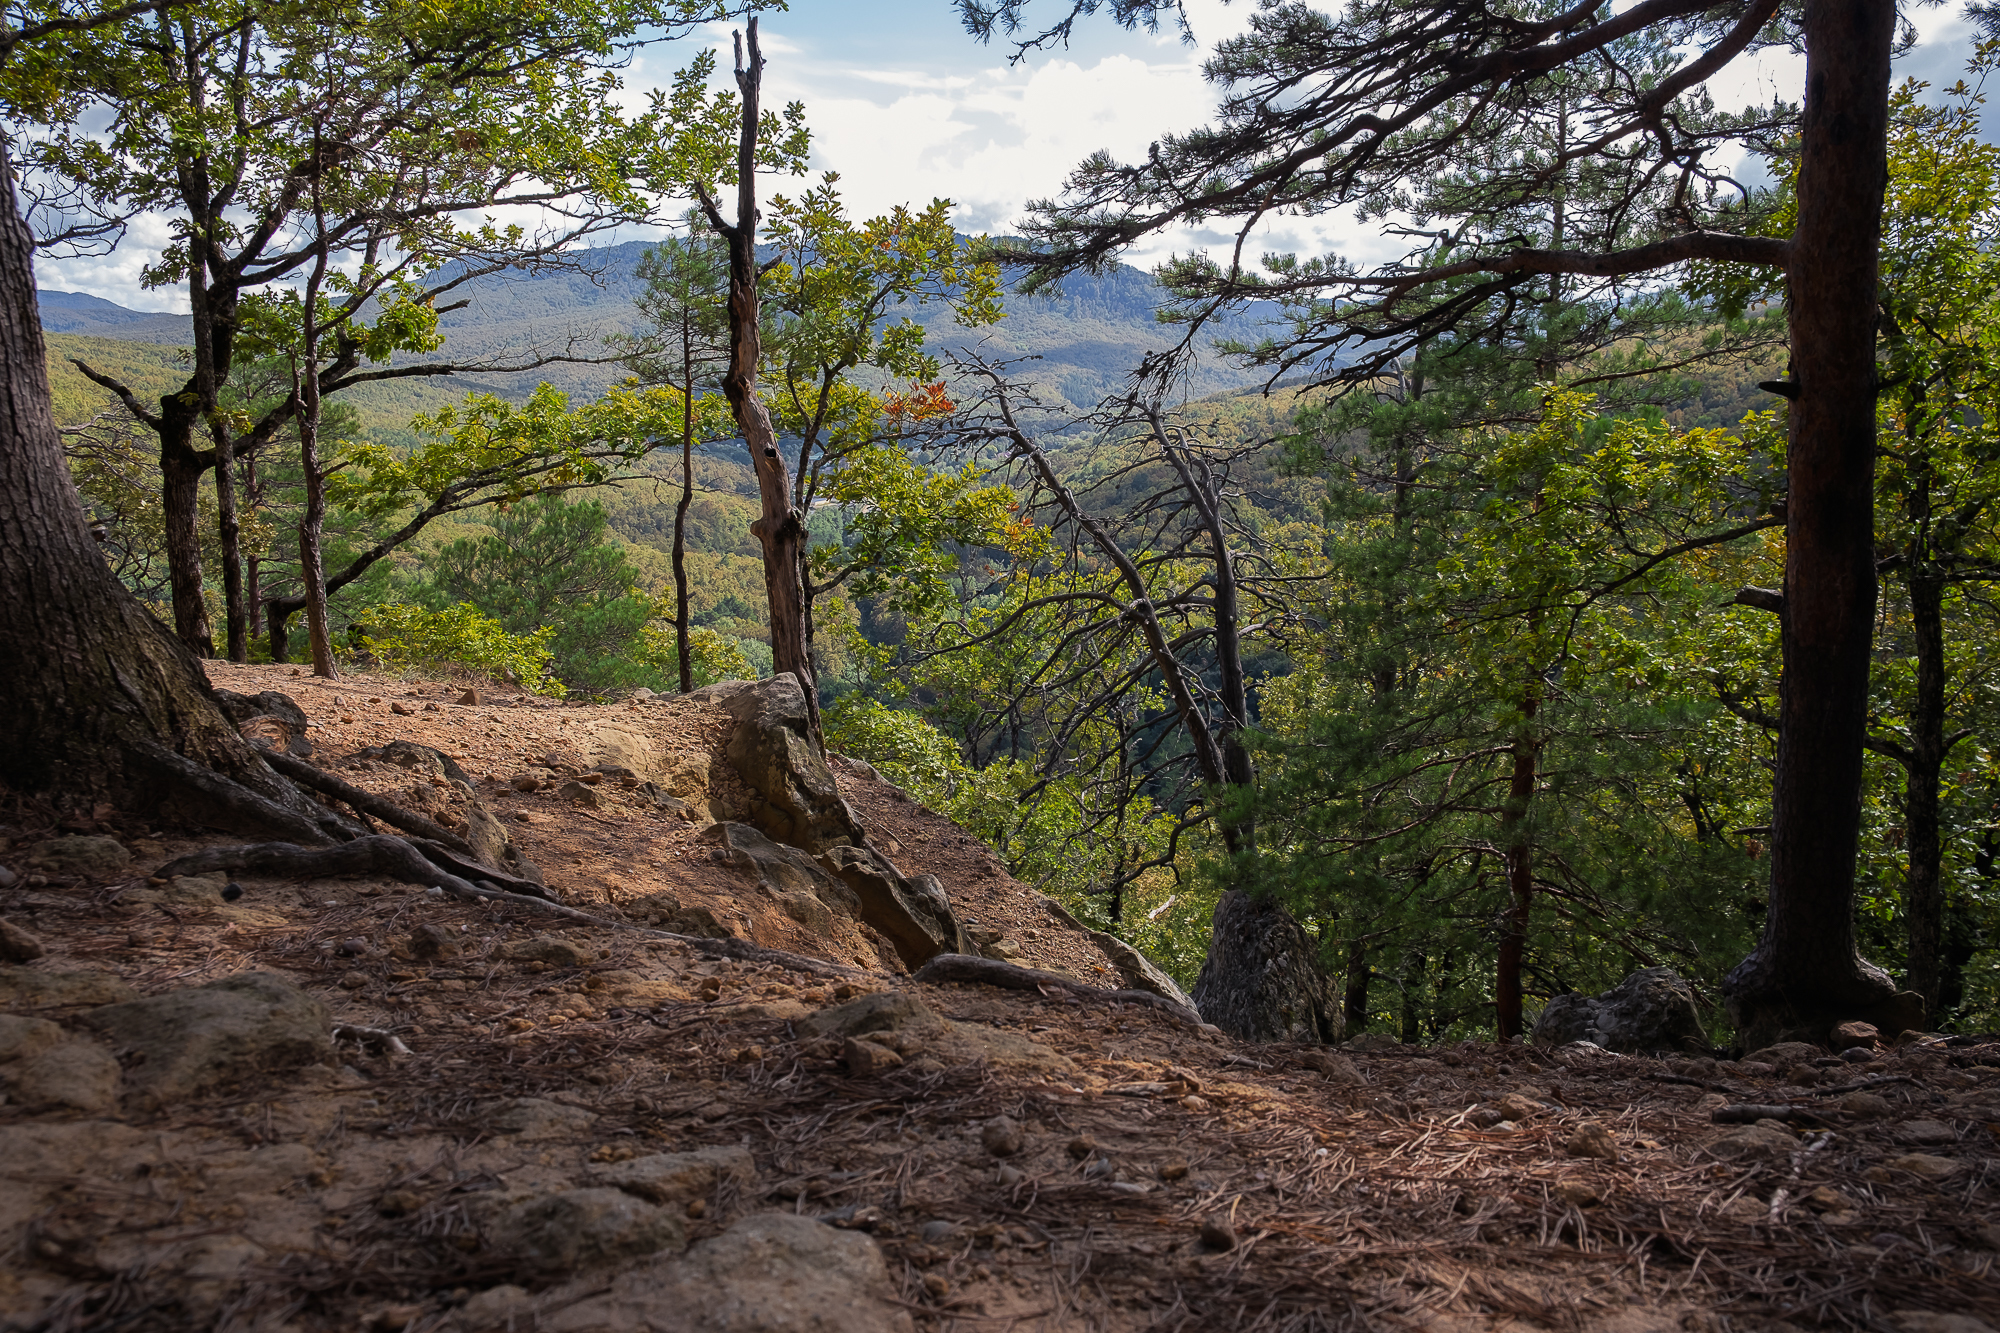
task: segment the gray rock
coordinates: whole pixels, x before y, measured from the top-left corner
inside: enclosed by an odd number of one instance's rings
[[[677,1259],[660,1259],[614,1278],[609,1293],[591,1287],[559,1288],[538,1305],[538,1328],[548,1333],[598,1333],[609,1328],[631,1333],[911,1333],[911,1317],[896,1305],[885,1264],[873,1240],[860,1232],[836,1229],[804,1216],[770,1213],[747,1217],[719,1235],[698,1243]]]
[[[517,1136],[524,1140],[542,1139],[580,1131],[589,1127],[597,1117],[587,1110],[537,1098],[524,1097],[501,1102],[489,1107],[483,1119],[483,1126],[492,1132]]]
[[[92,1112],[108,1109],[117,1102],[122,1074],[118,1062],[104,1046],[89,1040],[67,1040],[0,1068],[11,1101],[31,1108],[57,1106]]]
[[[1958,1133],[1949,1125],[1933,1119],[1917,1119],[1906,1122],[1897,1130],[1896,1137],[1902,1142],[1924,1146],[1933,1146],[1957,1143]]]
[[[107,1037],[115,1048],[128,1054],[127,1088],[137,1103],[148,1108],[164,1105],[220,1083],[255,1072],[271,1072],[327,1060],[332,1052],[326,1006],[289,982],[268,973],[245,973],[203,986],[91,1010],[78,1020]]]
[[[12,888],[19,882],[20,876],[10,868],[4,865],[0,865],[0,889]]]
[[[0,963],[27,963],[46,955],[46,947],[39,937],[16,923],[0,918]]]
[[[1706,1054],[1709,1044],[1688,983],[1667,967],[1635,971],[1610,990],[1592,998],[1572,993],[1551,998],[1533,1029],[1532,1042],[1545,1047],[1560,1047],[1576,1041],[1588,1041],[1609,1051],[1630,1054],[1647,1054],[1671,1050]]]
[[[1404,1043],[1384,1032],[1371,1031],[1358,1034],[1344,1044],[1344,1049],[1359,1053],[1382,1052],[1397,1052],[1405,1049]]]
[[[935,876],[923,875],[905,878],[881,852],[869,847],[839,846],[824,852],[820,860],[856,898],[858,918],[887,937],[906,967],[914,970],[940,953],[969,953],[974,951],[958,922],[941,882]]]
[[[941,1021],[935,1013],[914,997],[900,992],[877,992],[817,1012],[798,1022],[797,1029],[803,1037],[832,1036],[859,1037],[874,1033],[917,1030],[941,1027]]]
[[[303,710],[288,696],[276,691],[264,691],[252,696],[218,688],[211,691],[215,700],[245,738],[255,744],[281,750],[303,758],[313,754],[313,745],[307,737],[310,722]]]
[[[822,936],[835,930],[834,911],[853,919],[864,919],[862,902],[848,885],[831,875],[802,850],[775,842],[758,829],[744,823],[720,822],[705,828],[698,837],[717,846],[717,858],[724,864],[754,877],[760,890],[772,897],[787,914]]]
[[[1273,898],[1231,889],[1223,894],[1214,912],[1211,943],[1192,996],[1201,1018],[1240,1040],[1334,1043],[1343,1037],[1345,1020],[1340,994],[1318,965],[1319,945],[1284,906]]]
[[[130,853],[120,842],[110,837],[73,836],[39,842],[30,849],[27,859],[29,867],[52,875],[107,879],[123,873],[130,865]]]
[[[98,972],[57,972],[18,966],[0,968],[0,1009],[11,1010],[92,1006],[114,1004],[138,998],[138,993],[117,977]]]
[[[575,780],[563,782],[557,789],[556,795],[577,805],[592,809],[602,808],[604,804],[604,796],[594,787]]]
[[[1824,1049],[1812,1043],[1789,1041],[1762,1048],[1743,1057],[1745,1062],[1769,1065],[1774,1069],[1785,1070],[1803,1064],[1807,1064],[1825,1054]]]
[[[719,705],[735,720],[725,756],[751,794],[747,819],[774,840],[816,854],[834,846],[864,844],[866,835],[840,793],[830,770],[809,737],[805,697],[794,677],[786,673],[759,682],[722,682],[696,691],[689,697]]]
[[[0,1063],[31,1057],[62,1042],[66,1034],[59,1025],[48,1020],[16,1015],[0,1014]]]
[[[396,739],[383,746],[363,748],[355,756],[402,767],[417,775],[441,777],[471,785],[471,777],[450,756],[435,748],[404,739]]]
[[[487,1231],[488,1244],[521,1266],[543,1273],[561,1273],[592,1265],[682,1248],[685,1243],[685,1222],[679,1215],[614,1188],[585,1188],[540,1197],[512,1206],[492,1222]]]
[[[1126,988],[1147,991],[1167,999],[1192,1011],[1195,1007],[1193,1001],[1164,970],[1127,942],[1108,932],[1092,930],[1077,919],[1054,899],[1043,898],[1045,909],[1069,926],[1083,933],[1100,948],[1118,971]]]
[[[1736,1130],[1708,1145],[1707,1150],[1710,1155],[1725,1161],[1748,1159],[1785,1159],[1800,1146],[1794,1136],[1782,1130],[1759,1124],[1751,1124]]]
[[[659,1205],[709,1196],[722,1181],[746,1186],[755,1181],[755,1164],[748,1150],[740,1146],[726,1146],[637,1158],[601,1167],[594,1174],[594,1180]]]

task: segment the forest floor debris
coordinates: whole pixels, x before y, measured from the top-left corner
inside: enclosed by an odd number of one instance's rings
[[[0,1327],[27,1329],[541,1329],[1146,1330],[1247,1329],[1726,1331],[1841,1328],[1960,1333],[2000,1327],[2000,1042],[1925,1040],[1859,1054],[1779,1049],[1737,1061],[1463,1044],[1425,1050],[1376,1036],[1349,1049],[1241,1045],[1155,1006],[911,978],[877,949],[854,980],[704,956],[684,944],[371,879],[241,879],[235,900],[192,880],[150,885],[150,870],[211,839],[101,820],[65,831],[21,808],[8,816],[0,913],[46,952],[0,970],[0,1246]],[[720,733],[696,710],[540,709],[500,740],[478,707],[445,702],[445,686],[350,680],[338,705],[264,667],[311,712],[319,763],[400,737],[447,750],[487,798],[545,817],[528,852],[566,900],[637,920],[698,910],[774,946],[810,952],[815,941],[714,860],[672,854],[696,825],[634,804],[606,816],[512,788],[524,749],[565,749],[579,773],[608,714],[666,751],[714,748]],[[151,1028],[92,1018],[262,972],[326,1007],[330,1056],[296,1042],[273,1063],[164,1084],[144,1072]],[[1115,990],[1113,965],[946,823],[863,778],[843,774],[851,801],[907,874],[937,873],[963,910],[1001,924],[1030,965]],[[102,1045],[123,1067],[86,1108],[36,1104],[25,1063]],[[325,724],[366,697],[440,702],[376,729]],[[25,851],[68,834],[117,839],[130,864],[95,849],[88,869]],[[381,766],[350,780],[406,791],[409,776]]]

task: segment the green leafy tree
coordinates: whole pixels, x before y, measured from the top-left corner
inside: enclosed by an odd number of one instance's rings
[[[168,216],[176,239],[145,273],[150,285],[183,285],[191,302],[195,361],[188,383],[151,410],[116,379],[84,367],[159,436],[176,630],[196,653],[212,652],[192,515],[199,476],[214,469],[220,505],[231,656],[242,657],[246,633],[233,530],[237,458],[259,449],[304,402],[297,394],[256,420],[229,419],[219,407],[239,351],[300,349],[297,293],[278,290],[331,255],[317,289],[330,308],[312,311],[328,352],[303,355],[321,395],[367,380],[451,372],[451,362],[390,359],[437,351],[435,301],[464,282],[512,266],[560,263],[562,251],[611,227],[651,217],[661,196],[682,188],[703,136],[726,135],[736,116],[732,98],[708,96],[704,56],[638,116],[620,111],[614,70],[634,42],[672,37],[722,12],[701,0],[586,5],[217,5],[132,12],[78,83],[70,114],[30,141],[31,165],[106,217],[146,212]],[[553,225],[534,230],[491,223],[494,209],[541,206]],[[88,109],[109,113],[108,127],[78,119]]]
[[[426,564],[424,586],[427,599],[439,605],[466,602],[497,621],[509,635],[520,636],[550,629],[547,645],[555,675],[572,687],[599,689],[636,682],[628,651],[654,613],[652,600],[634,589],[639,574],[616,544],[609,541],[603,506],[557,494],[540,494],[497,515],[492,536],[457,540],[436,553]]]
[[[1749,867],[1691,750],[1716,708],[1682,662],[1712,600],[1714,554],[1777,524],[1762,513],[1777,441],[1768,417],[1748,422],[1742,436],[1715,430],[1676,431],[1644,418],[1596,421],[1586,394],[1553,391],[1535,428],[1463,442],[1470,457],[1411,452],[1396,434],[1335,482],[1325,582],[1313,595],[1328,639],[1288,677],[1265,684],[1265,742],[1278,774],[1265,782],[1274,875],[1308,914],[1331,921],[1349,970],[1350,1017],[1366,1018],[1366,954],[1388,952],[1407,992],[1421,992],[1439,1027],[1466,1022],[1491,1004],[1502,1040],[1522,1035],[1527,985],[1558,991],[1603,979],[1603,954],[1652,966],[1666,956],[1695,967],[1734,940],[1703,925],[1704,893]]]

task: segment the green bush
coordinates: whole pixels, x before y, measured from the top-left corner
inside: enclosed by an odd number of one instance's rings
[[[498,620],[484,615],[475,607],[463,602],[438,611],[401,603],[389,603],[370,608],[361,640],[362,646],[388,666],[456,666],[558,698],[567,693],[564,684],[552,674],[550,642],[556,631],[547,625],[527,635],[510,635]]]

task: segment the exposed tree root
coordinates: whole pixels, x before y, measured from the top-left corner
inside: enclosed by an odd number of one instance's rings
[[[356,810],[406,832],[443,845],[464,856],[475,856],[473,848],[461,837],[424,816],[327,773],[313,764],[281,752],[265,753],[266,762],[283,775],[304,786],[336,798]]]
[[[215,770],[150,741],[129,741],[130,751],[167,780],[179,784],[195,797],[195,801],[249,825],[310,845],[324,845],[354,837],[359,827],[333,812],[301,799],[301,804],[319,811],[313,816],[288,808]]]
[[[211,848],[175,860],[154,873],[161,878],[223,870],[307,877],[347,874],[376,874],[402,882],[435,887],[456,898],[505,902],[573,920],[682,943],[707,956],[781,965],[791,970],[832,978],[857,978],[877,975],[865,970],[755,945],[735,938],[717,939],[683,935],[603,917],[542,897],[508,891],[491,885],[492,870],[474,865],[465,868],[483,882],[470,882],[426,858],[442,853],[443,849],[422,849],[400,838],[377,834],[332,847],[306,848],[283,842]]]
[[[1087,1001],[1140,1004],[1151,1007],[1198,1026],[1204,1025],[1199,1013],[1145,990],[1104,991],[1055,973],[962,954],[939,954],[930,960],[911,978],[917,982],[982,984],[1017,990],[1055,991]]]

